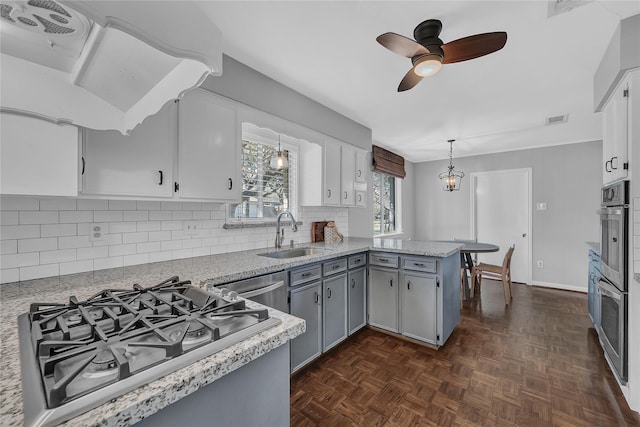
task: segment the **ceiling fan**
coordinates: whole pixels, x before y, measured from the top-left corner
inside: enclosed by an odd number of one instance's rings
[[[414,31],[415,41],[407,37],[391,32],[384,33],[376,38],[380,44],[393,52],[411,59],[413,66],[398,85],[398,93],[412,88],[420,82],[422,78],[433,75],[439,71],[442,65],[474,59],[494,52],[503,48],[507,39],[507,32],[495,32],[472,35],[444,44],[439,35],[442,29],[442,21],[435,19],[429,19],[419,24]]]

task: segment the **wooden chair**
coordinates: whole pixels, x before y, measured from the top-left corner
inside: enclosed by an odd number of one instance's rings
[[[512,287],[510,267],[512,255],[515,248],[515,244],[510,247],[505,255],[502,265],[494,265],[481,263],[473,267],[472,276],[471,296],[473,297],[474,289],[475,288],[474,284],[477,283],[478,288],[478,292],[480,292],[482,278],[484,277],[501,280],[502,280],[505,302],[508,305],[512,297]]]

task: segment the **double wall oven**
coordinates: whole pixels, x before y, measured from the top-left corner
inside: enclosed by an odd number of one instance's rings
[[[598,281],[597,291],[600,304],[600,321],[599,328],[600,338],[606,357],[617,375],[621,383],[626,383],[628,375],[627,370],[628,336],[628,242],[629,202],[629,181],[621,181],[605,186],[602,190],[600,217],[601,241],[601,276]]]

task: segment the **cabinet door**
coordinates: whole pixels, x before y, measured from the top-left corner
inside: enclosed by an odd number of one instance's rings
[[[340,200],[341,196],[340,192],[341,154],[340,143],[336,141],[327,139],[324,146],[324,172],[323,176],[324,184],[324,188],[323,203],[326,205],[340,205]]]
[[[355,170],[356,152],[355,148],[343,143],[341,153],[341,205],[346,206],[355,206],[354,184],[356,174]]]
[[[360,268],[360,269],[349,271],[348,276],[348,285],[349,289],[348,298],[348,316],[349,322],[348,326],[349,336],[366,325],[366,268]]]
[[[44,120],[13,114],[1,113],[0,121],[0,193],[17,195],[69,196],[76,197],[78,189],[78,128],[70,125],[57,125]]]
[[[622,82],[613,93],[603,111],[603,183],[609,183],[626,177],[628,171],[624,167],[628,160],[628,110],[629,90],[630,86],[629,81],[625,79]]]
[[[374,326],[394,332],[398,332],[398,274],[397,270],[389,270],[374,268],[370,268],[369,280],[369,324]]]
[[[322,346],[321,325],[321,284],[319,280],[315,282],[290,291],[290,314],[297,317],[304,319],[306,323],[306,332],[292,340],[290,344],[291,362],[291,372],[295,371],[321,354]]]
[[[347,336],[347,274],[341,274],[323,280],[323,351],[326,351],[345,339]]]
[[[401,293],[402,297],[401,316],[401,322],[402,334],[408,337],[428,342],[433,344],[437,344],[436,320],[437,306],[436,293],[437,275],[423,275],[408,273],[403,273]]]
[[[179,111],[179,140],[178,144],[179,184],[179,194],[181,198],[193,198],[220,201],[240,201],[242,192],[241,171],[241,134],[235,105],[205,90],[194,90],[187,93],[180,102]]]
[[[119,131],[85,129],[83,133],[83,154],[84,160],[83,193],[99,195],[130,196],[173,197],[173,156],[176,140],[177,110],[174,101],[170,101],[156,114],[147,118],[128,135],[122,135]]]
[[[368,153],[363,150],[356,150],[356,164],[355,177],[355,181],[359,183],[367,183],[367,173],[368,169],[367,160]]]

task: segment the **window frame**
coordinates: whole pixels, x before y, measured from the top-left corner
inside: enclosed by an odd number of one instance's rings
[[[373,224],[372,231],[373,237],[389,237],[403,234],[402,227],[402,216],[401,212],[402,200],[402,188],[401,183],[402,179],[386,173],[377,171],[373,171],[372,173],[394,178],[394,196],[395,196],[393,213],[394,217],[395,230],[386,233],[382,231],[379,233],[375,233],[375,217],[376,213],[374,208],[375,206],[375,176],[372,174],[372,186],[373,198],[372,202],[373,216]]]

